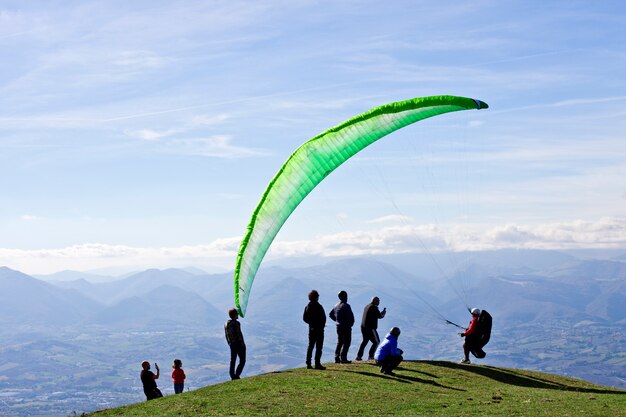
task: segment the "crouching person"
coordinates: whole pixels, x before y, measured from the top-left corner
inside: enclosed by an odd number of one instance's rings
[[[387,375],[394,375],[393,370],[401,363],[403,359],[402,355],[403,351],[397,347],[398,338],[401,332],[398,327],[393,327],[387,335],[382,343],[378,346],[374,356],[377,365],[380,366],[380,372]]]

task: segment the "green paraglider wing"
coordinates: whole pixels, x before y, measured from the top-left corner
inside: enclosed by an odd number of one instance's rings
[[[241,316],[244,316],[254,278],[262,260],[279,230],[291,214],[303,200],[323,179],[344,162],[369,145],[388,134],[415,122],[445,113],[463,110],[488,108],[487,104],[481,101],[468,98],[452,96],[431,96],[387,104],[373,109],[348,120],[320,134],[301,145],[287,160],[269,184],[252,215],[237,256],[234,277],[235,304]]]

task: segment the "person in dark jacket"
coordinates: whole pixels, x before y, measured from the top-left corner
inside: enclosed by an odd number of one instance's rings
[[[313,368],[311,361],[313,349],[315,346],[315,369],[325,370],[326,369],[321,363],[322,352],[324,337],[324,329],[326,321],[326,315],[324,310],[318,301],[319,299],[319,294],[316,290],[312,290],[308,295],[309,303],[305,307],[303,315],[303,321],[309,325],[309,329],[308,338],[309,338],[306,359],[307,370]]]
[[[358,351],[356,359],[357,361],[361,361],[364,353],[365,348],[368,342],[372,343],[369,352],[368,359],[373,361],[375,352],[380,340],[377,330],[378,322],[379,319],[384,317],[386,313],[386,307],[381,312],[378,307],[380,303],[380,298],[376,296],[372,298],[371,303],[367,304],[364,309],[361,324],[361,331],[363,339]]]
[[[338,339],[335,354],[335,363],[352,363],[347,358],[348,351],[351,343],[351,337],[352,327],[354,323],[354,316],[350,306],[347,302],[348,297],[347,292],[342,290],[338,294],[339,301],[330,312],[329,316],[336,324]]]
[[[401,363],[403,359],[402,355],[403,351],[397,347],[398,338],[401,332],[398,327],[393,327],[386,336],[384,341],[379,345],[375,353],[376,364],[380,366],[380,372],[381,372],[387,375],[394,375],[393,370]]]
[[[150,369],[150,361],[143,361],[141,365],[142,366],[142,370],[140,374],[140,378],[142,382],[144,393],[146,396],[147,400],[150,400],[162,397],[163,396],[161,392],[158,388],[156,382],[160,375],[160,370],[157,363],[155,363],[156,375]]]
[[[240,379],[246,360],[246,347],[238,320],[237,321],[238,315],[237,309],[233,308],[228,311],[229,319],[224,326],[226,339],[230,349],[231,353],[229,373],[232,380]],[[239,357],[239,363],[235,371],[236,358]]]

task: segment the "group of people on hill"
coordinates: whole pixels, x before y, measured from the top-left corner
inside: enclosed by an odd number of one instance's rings
[[[401,363],[403,351],[397,347],[398,338],[401,333],[399,327],[393,327],[381,344],[377,330],[378,326],[378,320],[384,318],[386,314],[386,308],[379,310],[380,299],[376,296],[364,307],[361,323],[362,340],[357,354],[356,361],[362,361],[367,344],[372,343],[368,352],[368,360],[375,360],[381,371],[386,374],[393,375],[393,370]],[[309,340],[306,357],[306,364],[308,369],[326,369],[321,363],[321,359],[324,337],[324,329],[326,321],[326,312],[319,302],[319,293],[313,289],[308,295],[309,302],[304,309],[303,319],[309,326]],[[348,293],[343,290],[338,293],[339,302],[330,311],[328,315],[336,323],[337,343],[335,350],[335,363],[342,364],[348,364],[352,362],[347,356],[351,344],[352,330],[355,320],[351,307],[348,303]],[[315,365],[312,364],[312,357],[313,349],[315,349]]]
[[[378,332],[378,320],[386,316],[386,308],[379,310],[380,298],[375,295],[364,308],[361,321],[362,340],[355,361],[363,361],[367,344],[371,343],[366,360],[373,360],[380,368],[380,372],[387,375],[395,375],[393,371],[403,360],[403,350],[398,347],[398,341],[401,331],[398,327],[392,327],[381,343]],[[317,290],[311,290],[308,295],[309,303],[304,307],[303,321],[308,324],[308,345],[306,353],[306,365],[308,369],[326,370],[321,361],[324,339],[324,330],[326,323],[326,312],[319,302],[319,294]],[[348,353],[352,339],[352,330],[355,320],[346,291],[342,290],[338,294],[339,302],[329,311],[328,316],[336,323],[337,341],[335,352],[335,364],[349,364]],[[246,362],[246,347],[238,318],[238,310],[233,308],[228,311],[229,320],[224,325],[225,337],[230,349],[229,374],[232,381],[240,378]],[[479,348],[477,349],[473,340],[476,336],[481,309],[475,308],[471,309],[472,318],[468,328],[458,335],[466,338],[463,346],[464,356],[461,363],[470,364],[469,353],[471,352],[478,357],[484,357],[484,352]],[[150,362],[144,360],[142,364],[141,379],[147,400],[162,397],[161,391],[157,388],[156,381],[159,377],[159,366],[155,363],[156,375],[150,369]],[[174,359],[172,377],[175,393],[181,393],[184,388],[185,373],[182,369],[182,362],[178,359]]]

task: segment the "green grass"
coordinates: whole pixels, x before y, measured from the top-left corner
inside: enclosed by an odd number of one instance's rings
[[[329,364],[326,371],[310,370],[302,368],[266,374],[218,384],[182,394],[114,409],[104,410],[89,415],[96,417],[125,416],[141,417],[182,416],[188,417],[201,416],[381,416],[389,415],[406,416],[600,416],[626,416],[626,391],[591,384],[584,381],[539,372],[474,365],[464,365],[440,361],[411,361],[402,363],[395,376],[382,375],[375,365],[367,362],[344,365]]]

